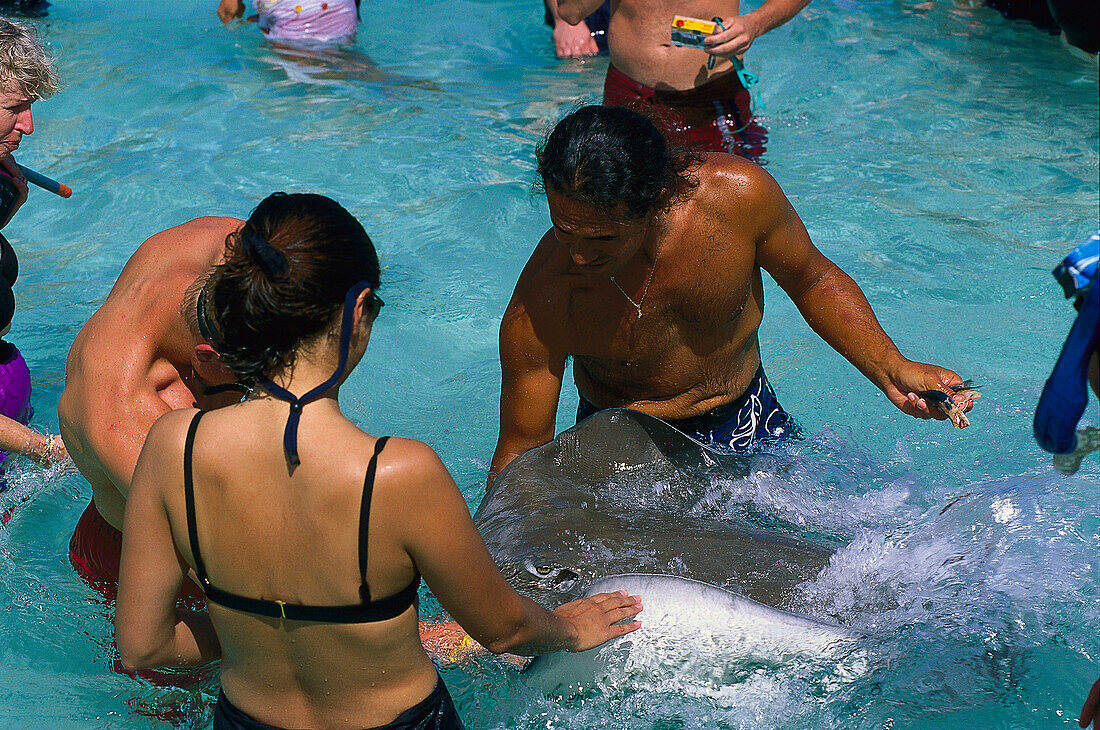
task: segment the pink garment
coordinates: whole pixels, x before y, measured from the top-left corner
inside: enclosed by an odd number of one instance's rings
[[[258,23],[261,30],[268,38],[275,40],[330,42],[353,36],[357,29],[357,12],[355,0],[257,0],[256,7],[259,13]]]

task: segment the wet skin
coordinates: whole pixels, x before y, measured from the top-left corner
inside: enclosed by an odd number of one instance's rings
[[[808,4],[808,0],[766,0],[754,11],[741,15],[739,0],[619,0],[611,2],[611,17],[607,35],[611,63],[634,80],[653,88],[684,90],[694,88],[733,71],[729,56],[744,54],[756,38],[789,20]],[[714,17],[722,17],[727,30],[716,33],[707,41],[715,58],[713,68],[707,68],[712,55],[706,51],[672,45],[670,29],[675,15],[709,20]],[[566,22],[579,23],[601,5],[601,0],[558,0],[558,12]]]
[[[231,382],[233,376],[213,359],[213,351],[189,328],[183,316],[185,290],[223,258],[226,236],[243,224],[236,218],[200,218],[160,233],[145,241],[128,261],[107,298],[79,332],[68,354],[65,387],[58,406],[60,430],[73,460],[93,489],[93,502],[108,523],[120,530],[131,477],[145,438],[154,421],[167,411],[200,405],[206,409],[236,401],[240,395],[229,394],[213,399],[203,398],[203,384]]]
[[[502,370],[501,429],[489,481],[515,456],[552,439],[566,359],[573,356],[574,379],[580,393],[597,406],[634,408],[666,420],[692,417],[734,400],[743,392],[761,363],[757,335],[763,312],[761,268],[767,271],[794,301],[811,327],[885,393],[901,411],[920,418],[944,418],[915,393],[925,390],[943,390],[962,379],[950,370],[905,359],[883,330],[858,285],[812,245],[804,226],[776,182],[761,167],[727,154],[711,154],[695,173],[700,185],[673,208],[625,223],[560,191],[547,194],[553,228],[544,235],[521,275],[502,321],[500,341]],[[642,305],[642,318],[627,297]],[[613,274],[623,292],[609,279]]]

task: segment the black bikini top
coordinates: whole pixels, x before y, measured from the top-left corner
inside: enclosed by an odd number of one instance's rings
[[[386,620],[398,616],[417,603],[420,577],[418,572],[410,584],[397,593],[382,599],[372,601],[366,579],[369,515],[378,456],[389,437],[378,438],[366,472],[360,512],[359,535],[359,571],[362,578],[360,593],[362,603],[342,606],[324,606],[306,605],[246,597],[223,590],[211,584],[200,551],[198,541],[192,470],[192,457],[196,431],[204,411],[199,411],[192,420],[187,433],[184,452],[184,485],[189,539],[197,574],[208,600],[231,609],[263,616],[295,620],[331,623],[360,623]]]

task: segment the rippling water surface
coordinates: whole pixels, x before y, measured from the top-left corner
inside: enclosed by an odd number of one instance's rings
[[[1098,105],[1096,61],[1068,50],[1058,39],[966,3],[818,0],[795,21],[756,42],[747,63],[758,74],[770,140],[766,165],[791,198],[819,247],[860,282],[887,329],[909,357],[945,364],[986,386],[966,431],[901,417],[876,390],[813,334],[773,284],[761,337],[766,367],[781,399],[809,434],[782,454],[784,473],[714,484],[707,508],[774,521],[840,548],[826,572],[800,588],[787,607],[864,630],[862,669],[795,664],[730,670],[720,685],[664,677],[562,700],[539,696],[513,670],[491,659],[443,673],[472,728],[840,728],[1069,727],[1100,668],[1099,463],[1093,458],[1072,478],[1055,474],[1030,437],[1030,416],[1073,315],[1048,272],[1069,248],[1097,227]],[[212,3],[57,2],[39,26],[59,60],[65,90],[35,107],[37,130],[20,149],[19,159],[72,185],[71,201],[37,191],[5,232],[20,253],[19,306],[11,336],[31,363],[37,426],[54,430],[67,348],[137,245],[154,232],[201,214],[244,215],[271,190],[322,191],[343,202],[363,223],[383,254],[385,308],[369,353],[346,389],[347,407],[366,430],[421,438],[438,449],[475,507],[496,433],[499,378],[495,331],[516,276],[548,222],[544,202],[531,192],[534,142],[576,98],[598,99],[606,61],[558,62],[531,1],[366,2],[358,42],[337,54],[279,53],[252,26],[219,27]],[[0,626],[6,727],[190,727],[208,720],[214,684],[192,691],[152,687],[113,673],[109,615],[67,564],[67,540],[91,490],[79,475],[17,467],[2,506],[20,503],[0,537]],[[560,426],[577,401],[567,387]]]

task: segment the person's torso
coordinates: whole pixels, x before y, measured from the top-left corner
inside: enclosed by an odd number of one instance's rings
[[[313,606],[349,606],[361,603],[359,561],[360,517],[365,478],[375,441],[342,417],[312,403],[303,408],[298,434],[301,465],[288,473],[282,441],[288,405],[269,401],[261,403],[250,401],[206,414],[195,432],[193,467],[195,519],[199,549],[212,586],[248,598]],[[391,619],[358,623],[295,621],[252,614],[210,601],[209,611],[223,650],[221,685],[232,702],[257,720],[288,727],[310,726],[345,717],[349,727],[367,727],[385,723],[427,695],[436,684],[436,671],[421,648],[415,604]],[[378,456],[367,529],[367,582],[372,600],[384,599],[403,590],[419,575],[392,527],[392,483],[387,484],[385,448]],[[168,509],[175,542],[192,569],[197,565],[189,541],[182,485],[170,500]]]
[[[663,418],[686,418],[732,400],[744,390],[760,365],[757,332],[763,314],[762,278],[756,262],[755,233],[750,221],[741,229],[725,225],[698,200],[715,196],[709,190],[666,212],[652,235],[660,237],[660,247],[646,292],[647,269],[638,269],[616,279],[625,294],[606,276],[584,276],[572,270],[568,253],[549,233],[540,245],[548,246],[547,265],[555,273],[542,285],[555,293],[562,324],[556,330],[556,349],[574,357],[573,374],[579,391],[599,407],[629,406]],[[719,183],[706,174],[700,192]],[[642,317],[630,300],[642,306]]]
[[[611,63],[633,80],[656,89],[686,90],[701,86],[709,80],[732,72],[732,64],[726,59],[717,59],[713,68],[707,69],[707,62],[712,57],[703,50],[674,46],[671,42],[671,29],[674,16],[678,15],[710,21],[713,17],[730,18],[739,15],[739,1],[735,0],[622,0],[612,4],[612,12],[608,32],[608,40]]]

